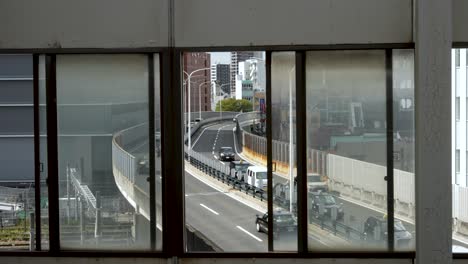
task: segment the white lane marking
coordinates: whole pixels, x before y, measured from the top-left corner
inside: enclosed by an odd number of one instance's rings
[[[219,215],[219,213],[210,208],[205,205],[200,203],[200,207],[201,206],[213,213],[213,214],[218,215]]]
[[[200,134],[192,145],[192,148],[195,147],[195,146],[201,137],[203,133],[204,133],[206,129],[211,128],[211,127],[219,125],[220,124],[213,124],[215,125],[206,126],[208,127],[204,128]]]
[[[219,162],[224,165],[225,163],[221,161]]]
[[[213,156],[214,155],[214,151],[212,151]]]
[[[131,148],[133,149],[128,152],[132,153],[136,151],[136,150],[142,147],[147,144],[148,144],[148,141],[145,141],[145,142],[133,148]]]
[[[223,189],[208,181],[205,181],[202,177],[197,175],[195,172],[190,169],[185,168],[185,172],[186,172],[199,181],[204,184],[218,191],[219,192],[224,194],[232,199],[237,201],[261,213],[265,213],[265,209],[257,205],[255,205],[250,202],[245,201],[245,200],[238,197],[232,193],[226,192]]]
[[[263,240],[257,237],[249,232],[243,228],[239,226],[236,226],[236,227],[250,236],[260,242],[263,242]]]
[[[219,159],[218,158],[215,154],[214,157],[215,159]]]
[[[215,150],[218,138],[219,138],[219,134],[222,129],[226,127],[232,125],[230,124],[222,126],[218,129],[216,137],[214,141],[213,148],[213,150]],[[217,159],[218,159],[215,155],[214,157]],[[214,156],[214,153],[213,154]]]

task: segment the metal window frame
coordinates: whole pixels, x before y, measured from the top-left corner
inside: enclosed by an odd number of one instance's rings
[[[31,56],[33,56],[33,99],[34,139],[34,175],[35,197],[35,251],[41,251],[41,211],[40,204],[41,194],[40,171],[40,142],[39,101],[39,55],[35,54]]]
[[[50,247],[48,251],[40,252],[45,254],[39,255],[68,257],[69,256],[92,256],[96,257],[100,256],[143,257],[167,257],[162,251],[155,251],[156,243],[156,218],[155,173],[155,155],[154,151],[150,151],[150,173],[149,177],[150,183],[150,251],[144,250],[138,250],[114,252],[108,249],[96,250],[68,249],[64,250],[60,248],[60,230],[59,226],[60,220],[59,215],[51,213],[55,208],[59,209],[58,192],[58,142],[57,111],[56,62],[56,55],[111,55],[134,54],[144,55],[147,59],[148,65],[148,97],[149,135],[153,135],[155,128],[154,79],[154,54],[158,54],[160,59],[163,53],[167,52],[166,49],[107,49],[103,50],[97,49],[80,49],[78,50],[63,50],[59,53],[54,53],[46,55],[46,69],[47,131],[48,177],[47,181],[48,185],[49,203],[49,219]],[[150,148],[154,150],[155,142],[154,137],[149,136],[149,142]],[[163,92],[162,77],[159,92]],[[162,198],[164,201],[164,195],[166,188],[162,188]],[[163,161],[161,171],[165,171]],[[36,53],[32,56],[38,56],[43,54]],[[39,149],[37,149],[35,154],[39,155]],[[26,252],[17,251],[21,255]],[[162,177],[162,184],[164,184],[164,177]],[[54,244],[52,237],[56,237]],[[163,231],[165,222],[163,218]],[[162,160],[165,156],[163,151]],[[163,235],[163,246],[164,244],[164,233]],[[157,62],[161,63],[161,59]],[[48,142],[52,141],[52,145]],[[0,251],[0,256],[3,255]]]
[[[266,61],[270,61],[270,65],[266,65],[266,99],[267,105],[271,105],[271,83],[271,52],[296,52],[296,110],[297,120],[302,120],[301,124],[297,123],[296,133],[298,145],[296,152],[298,160],[298,182],[302,182],[302,188],[298,188],[298,206],[303,209],[298,213],[298,248],[298,252],[288,253],[281,252],[275,253],[273,249],[272,232],[272,214],[269,212],[268,253],[218,253],[186,252],[180,257],[237,257],[241,256],[258,258],[279,257],[317,258],[330,257],[338,258],[359,257],[386,258],[390,256],[398,258],[415,258],[415,251],[394,251],[393,242],[391,243],[392,247],[387,247],[387,251],[337,251],[329,252],[308,250],[307,215],[302,211],[307,209],[307,177],[300,177],[300,172],[307,172],[306,164],[299,164],[299,159],[306,161],[306,144],[299,144],[299,142],[306,143],[306,133],[305,128],[306,112],[305,53],[307,51],[334,50],[381,50],[385,52],[386,90],[386,113],[387,121],[393,128],[393,94],[392,49],[414,49],[414,43],[397,43],[397,44],[327,45],[283,46],[225,47],[185,47],[176,49],[177,53],[190,52],[218,52],[241,51],[266,51]],[[394,214],[393,195],[393,131],[387,131],[387,190],[389,197],[387,215],[388,224],[392,223],[389,232],[393,230]],[[268,210],[272,213],[272,183],[271,129],[267,124],[267,148],[268,190]],[[271,107],[267,107],[267,123],[271,125]],[[394,235],[392,231],[387,243],[394,240]],[[299,129],[299,126],[304,126],[304,129]],[[303,215],[301,220],[299,214]]]
[[[222,258],[355,258],[388,258],[403,259],[415,257],[415,251],[405,252],[344,251],[324,252],[308,251],[307,246],[307,226],[303,225],[308,221],[303,216],[298,225],[298,252],[286,253],[282,252],[254,253],[220,253],[184,252],[185,244],[184,185],[183,155],[182,132],[182,116],[183,112],[182,95],[182,89],[171,89],[175,87],[180,87],[182,75],[181,62],[182,52],[251,51],[266,51],[270,56],[270,62],[266,69],[271,66],[271,51],[291,51],[296,52],[296,65],[303,63],[301,70],[296,71],[296,100],[301,94],[305,95],[305,51],[320,50],[371,50],[414,49],[414,43],[391,43],[383,44],[306,45],[298,46],[283,45],[250,47],[246,46],[165,48],[87,49],[0,49],[0,53],[30,53],[35,56],[46,54],[46,88],[48,92],[47,101],[47,137],[55,136],[51,142],[47,141],[47,148],[56,152],[49,153],[49,169],[58,169],[57,144],[57,110],[56,105],[51,98],[56,98],[55,63],[55,54],[159,54],[161,80],[160,97],[161,117],[162,155],[161,159],[163,175],[171,175],[171,177],[162,177],[163,245],[162,252],[134,251],[86,250],[60,251],[58,218],[49,223],[51,239],[49,251],[32,252],[18,251],[0,252],[0,256],[46,256],[69,257],[138,257],[151,258],[155,257],[168,258],[172,257],[189,258],[197,257]],[[57,199],[52,201],[52,205],[58,210],[58,171],[53,175],[48,176],[49,201],[54,194]],[[303,185],[298,191],[298,207],[306,207],[307,200],[306,194],[306,188],[303,183],[307,178],[298,179]],[[305,96],[297,100],[297,120],[304,120],[305,114]],[[302,145],[297,149],[298,165],[298,172],[306,169],[306,165],[299,165],[299,160],[307,155]],[[296,128],[298,142],[305,142],[305,136]],[[267,85],[271,85],[271,67],[270,74],[266,76]],[[154,181],[154,162],[152,158],[149,165],[153,167],[152,181]],[[267,119],[271,117],[271,107],[267,107]],[[49,203],[50,216],[55,215]],[[267,146],[267,151],[272,151],[272,146]],[[269,187],[269,197],[273,190]],[[54,121],[48,124],[52,116]],[[55,179],[55,185],[50,181]],[[172,206],[167,206],[170,200]],[[50,131],[51,126],[56,130]],[[269,204],[273,202],[269,198]],[[271,172],[268,177],[272,177]]]

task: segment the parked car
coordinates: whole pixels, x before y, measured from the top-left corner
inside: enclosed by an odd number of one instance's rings
[[[274,235],[276,236],[283,232],[290,232],[294,233],[297,229],[297,220],[294,215],[287,211],[275,211],[273,215],[273,219]],[[256,215],[256,230],[259,232],[263,232],[268,233],[268,213],[263,214],[265,215],[259,216],[261,215]]]
[[[252,166],[251,164],[245,161],[241,160],[239,161],[231,161],[229,165],[231,170],[231,176],[237,178],[237,180],[244,181],[244,175],[246,174],[248,167]]]
[[[235,160],[235,154],[232,148],[233,147],[221,147],[219,150],[219,160],[222,161],[226,161]]]
[[[367,218],[364,224],[364,232],[366,235],[367,240],[374,241],[387,241],[387,236],[388,232],[387,225],[387,220],[385,217],[379,218],[371,216]],[[410,242],[412,238],[412,234],[406,230],[402,222],[398,219],[394,219],[394,239],[396,248],[408,248]]]
[[[314,214],[318,216],[322,215],[327,216],[332,219],[333,215],[333,211],[336,210],[336,220],[340,220],[344,218],[344,213],[342,204],[338,204],[335,199],[331,194],[324,192],[309,192],[309,199],[311,199],[310,205],[310,209]]]

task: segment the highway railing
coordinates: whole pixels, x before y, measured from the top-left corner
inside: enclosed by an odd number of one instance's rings
[[[267,195],[266,190],[250,185],[243,181],[239,180],[236,176],[236,171],[228,165],[223,164],[217,160],[211,159],[197,152],[190,150],[186,146],[185,151],[185,158],[187,162],[188,162],[200,171],[227,185],[239,190],[240,191],[245,191],[246,194],[250,194],[254,197],[259,199],[262,201],[267,200]]]

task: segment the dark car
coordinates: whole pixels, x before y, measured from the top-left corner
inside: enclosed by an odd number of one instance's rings
[[[219,160],[222,161],[228,161],[235,160],[235,154],[232,148],[233,147],[221,147],[219,150]]]
[[[140,174],[149,175],[149,161],[147,157],[145,156],[140,159],[138,163],[138,173]]]
[[[387,227],[387,221],[386,217],[378,218],[371,216],[367,218],[364,224],[364,232],[366,236],[368,241],[387,241],[387,236],[388,232]],[[394,239],[396,248],[407,248],[412,238],[412,233],[408,232],[401,221],[397,219],[394,219]]]
[[[244,180],[243,177],[246,172],[247,172],[247,168],[253,165],[245,161],[242,160],[238,161],[231,161],[229,165],[231,170],[231,176],[236,178],[239,180]]]
[[[309,192],[309,199],[311,199],[311,204],[310,209],[317,217],[322,215],[327,217],[332,218],[334,209],[336,211],[336,220],[343,219],[344,215],[344,210],[343,212],[342,204],[337,204],[335,198],[331,194],[324,192]]]
[[[276,236],[280,234],[280,232],[296,232],[297,228],[297,221],[295,217],[290,212],[286,211],[278,211],[273,214],[273,218],[274,234]],[[268,213],[266,213],[262,216],[256,215],[256,230],[259,232],[268,232]]]

